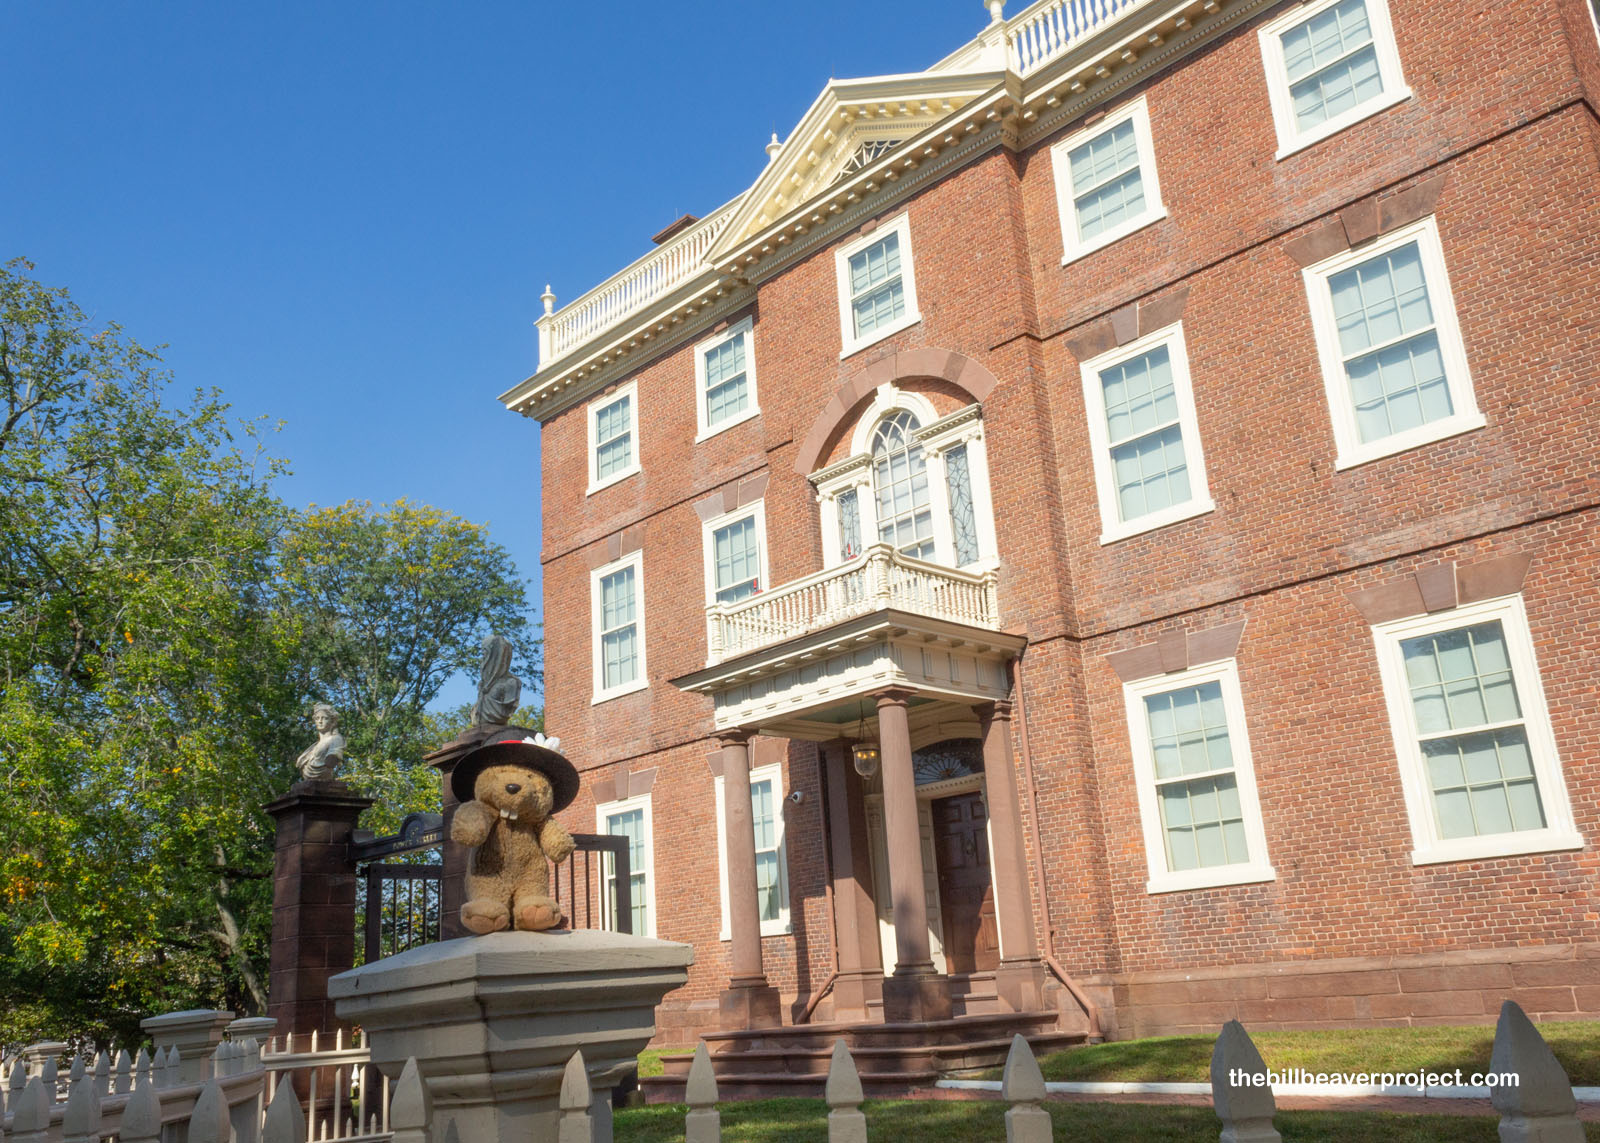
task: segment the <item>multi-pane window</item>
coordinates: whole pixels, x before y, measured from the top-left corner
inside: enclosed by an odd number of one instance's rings
[[[589,408],[589,429],[591,464],[589,492],[624,478],[638,469],[636,433],[637,421],[637,388],[631,383],[618,392],[592,403]]]
[[[715,601],[734,604],[760,591],[760,537],[756,518],[751,515],[713,530],[712,539]]]
[[[1406,97],[1410,92],[1404,87],[1385,0],[1323,0],[1293,11],[1263,27],[1261,36],[1270,92],[1281,145],[1280,156],[1333,133]]]
[[[1355,464],[1482,425],[1475,406],[1433,220],[1428,219],[1389,236],[1375,247],[1347,252],[1305,271],[1335,426],[1340,465]]]
[[[1146,102],[1140,98],[1095,125],[1071,135],[1053,149],[1066,262],[1079,257],[1165,216],[1157,180]]]
[[[696,347],[699,436],[703,438],[755,415],[759,410],[756,403],[755,369],[752,346],[752,320],[746,318]]]
[[[858,493],[852,488],[839,494],[836,501],[839,530],[839,550],[841,559],[850,560],[861,554],[862,550],[860,508]]]
[[[1568,847],[1575,837],[1520,597],[1507,598],[1383,625],[1375,629],[1398,753],[1408,790],[1418,862]]]
[[[593,616],[596,658],[594,687],[596,700],[642,687],[645,683],[639,560],[637,554],[598,570],[593,577]]]
[[[650,828],[647,799],[631,799],[626,803],[618,803],[615,810],[603,806],[602,833],[626,837],[628,844],[629,873],[627,886],[622,887],[620,897],[616,881],[618,870],[608,854],[603,864],[603,914],[608,928],[616,929],[615,902],[621,901],[630,912],[631,931],[634,935],[654,936],[654,921],[650,907],[649,881],[652,867]]]
[[[979,544],[977,522],[972,490],[967,446],[963,444],[948,449],[944,455],[951,518],[952,534],[957,566],[964,566],[979,559]]]
[[[888,543],[904,554],[925,559],[934,558],[933,522],[926,462],[922,449],[913,438],[919,424],[916,417],[907,410],[899,410],[884,418],[875,431],[871,447],[879,542]]]
[[[1180,328],[1173,327],[1083,364],[1085,388],[1102,513],[1103,543],[1211,510]]]
[[[912,268],[908,216],[902,215],[878,226],[866,235],[836,251],[843,345],[842,356],[846,356],[919,319]]]
[[[779,763],[751,768],[750,777],[751,816],[754,842],[757,908],[763,936],[789,932],[789,908],[784,837],[782,768]],[[717,831],[719,864],[722,889],[722,940],[731,939],[725,824]],[[718,823],[725,823],[725,783],[720,775],[714,780]]]
[[[1228,660],[1127,685],[1125,692],[1152,892],[1270,879],[1274,873],[1266,862],[1265,843],[1235,665]]]

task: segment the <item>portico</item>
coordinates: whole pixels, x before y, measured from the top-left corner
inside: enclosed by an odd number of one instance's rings
[[[819,743],[838,963],[832,998],[836,1020],[858,1022],[923,1022],[952,1016],[950,976],[992,971],[1002,1007],[1028,1013],[1044,1008],[1044,974],[1033,917],[1011,734],[1010,666],[1025,640],[999,630],[993,573],[966,573],[904,556],[882,545],[844,566],[736,604],[708,608],[713,663],[673,682],[678,686],[713,696],[727,811],[724,816],[729,901],[730,971],[720,1011],[726,1028],[767,1028],[782,1023],[778,1000],[763,968],[754,835],[749,808],[750,739],[759,734]],[[878,746],[877,764],[852,758],[858,740]],[[796,596],[821,604],[809,613],[795,604]]]

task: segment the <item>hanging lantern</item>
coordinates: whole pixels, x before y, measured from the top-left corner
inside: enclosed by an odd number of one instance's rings
[[[871,778],[878,772],[880,761],[880,752],[878,746],[873,743],[859,742],[853,748],[852,754],[854,767],[859,776],[863,778]]]

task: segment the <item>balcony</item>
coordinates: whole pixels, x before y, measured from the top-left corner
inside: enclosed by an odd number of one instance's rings
[[[991,631],[1000,630],[996,572],[971,573],[902,555],[886,544],[872,545],[857,560],[813,574],[735,604],[718,603],[707,607],[708,667],[875,612],[893,610]]]

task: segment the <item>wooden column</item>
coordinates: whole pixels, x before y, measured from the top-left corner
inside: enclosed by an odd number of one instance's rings
[[[1040,957],[1029,883],[1019,788],[1014,763],[1012,740],[1012,703],[1007,699],[977,708],[982,731],[986,795],[990,819],[991,869],[1001,944],[1001,960],[996,972],[997,993],[1013,1011],[1036,1011],[1044,1009],[1045,971]]]
[[[329,977],[354,967],[357,870],[350,853],[350,842],[360,813],[374,803],[340,780],[300,781],[289,793],[264,807],[277,820],[268,1013],[280,1034],[318,1032],[330,1037],[339,1023],[326,991]]]
[[[871,890],[870,854],[861,777],[854,770],[850,743],[834,743],[821,747],[826,767],[828,799],[826,809],[829,826],[835,932],[838,951],[838,975],[833,991],[835,1019],[848,1022],[880,1021],[883,1017],[883,971],[876,912]]]
[[[893,975],[884,981],[885,1017],[890,1022],[918,1022],[949,1017],[951,1009],[948,991],[934,969],[931,954],[915,782],[907,712],[908,691],[888,690],[877,694],[886,843],[898,962]]]
[[[778,994],[765,977],[762,954],[749,771],[749,733],[741,731],[721,736],[729,917],[731,941],[729,983],[719,999],[723,1030],[770,1027],[782,1025]]]

